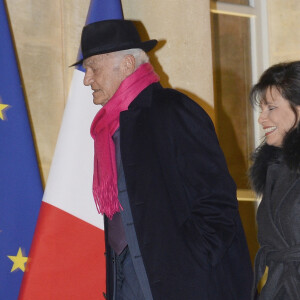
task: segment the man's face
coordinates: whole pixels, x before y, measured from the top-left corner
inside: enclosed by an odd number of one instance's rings
[[[93,100],[94,104],[98,105],[99,104],[103,106],[110,100],[115,93],[119,87],[121,83],[126,77],[120,66],[121,64],[121,58],[113,53],[109,53],[107,54],[103,54],[92,56],[84,60],[83,66],[86,70],[84,80],[84,84],[91,87],[93,91]]]

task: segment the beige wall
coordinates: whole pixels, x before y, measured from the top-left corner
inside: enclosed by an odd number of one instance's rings
[[[125,18],[142,20],[148,32],[150,38],[154,38],[160,41],[159,49],[155,52],[155,59],[152,60],[156,67],[162,77],[162,82],[164,86],[170,86],[183,91],[191,96],[191,98],[203,105],[206,110],[213,116],[213,94],[212,65],[211,50],[209,1],[187,0],[154,0],[150,1],[132,0],[123,0],[123,10]]]
[[[268,10],[269,36],[269,60],[270,65],[283,61],[300,60],[300,1],[299,0],[267,0]]]
[[[10,19],[24,83],[26,96],[35,137],[42,175],[45,183],[48,174],[60,126],[72,74],[72,70],[67,67],[76,58],[81,29],[85,21],[86,12],[90,1],[74,0],[65,1],[61,0],[6,0]]]
[[[76,60],[82,26],[84,25],[90,0],[7,0],[7,4],[24,82],[31,119],[35,136],[42,174],[45,182],[47,178],[51,162],[72,76],[72,69],[67,67]],[[173,86],[185,91],[196,101],[202,103],[209,113],[213,115],[212,77],[209,8],[209,1],[187,0],[176,1],[172,0],[155,0],[151,1],[135,0],[123,0],[122,4],[125,18],[140,20],[146,28],[150,37],[161,40],[160,44],[161,48],[151,54],[151,58],[165,86]]]

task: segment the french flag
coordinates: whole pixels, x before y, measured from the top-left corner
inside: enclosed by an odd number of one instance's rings
[[[93,149],[93,141],[90,135],[90,126],[93,119],[100,107],[93,104],[91,88],[83,85],[84,73],[80,65],[74,72],[69,95],[46,187],[24,277],[22,283],[19,299],[24,300],[41,299],[45,300],[88,299],[103,299],[106,290],[105,279],[105,247],[103,217],[97,212],[92,193],[93,160],[94,156]],[[91,0],[86,24],[102,20],[123,18],[120,0]],[[78,60],[82,57],[80,52]]]

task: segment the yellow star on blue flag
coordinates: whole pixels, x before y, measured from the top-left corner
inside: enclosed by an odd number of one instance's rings
[[[13,265],[11,271],[12,272],[18,269],[21,269],[24,273],[25,269],[25,263],[27,262],[28,258],[29,257],[23,256],[22,250],[20,247],[16,256],[8,256],[8,257],[13,263]]]
[[[10,106],[7,104],[1,104],[0,102],[0,118],[1,120],[5,120],[6,119],[4,115],[4,110]]]

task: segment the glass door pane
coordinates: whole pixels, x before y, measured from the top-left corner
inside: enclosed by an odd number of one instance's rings
[[[236,16],[219,14],[212,14],[212,33],[213,55],[214,81],[215,106],[216,120],[216,128],[221,146],[224,152],[230,172],[237,185],[238,189],[249,189],[247,171],[250,163],[249,158],[253,148],[253,133],[252,110],[248,100],[249,91],[251,87],[251,65],[250,32],[250,22],[248,18]]]

